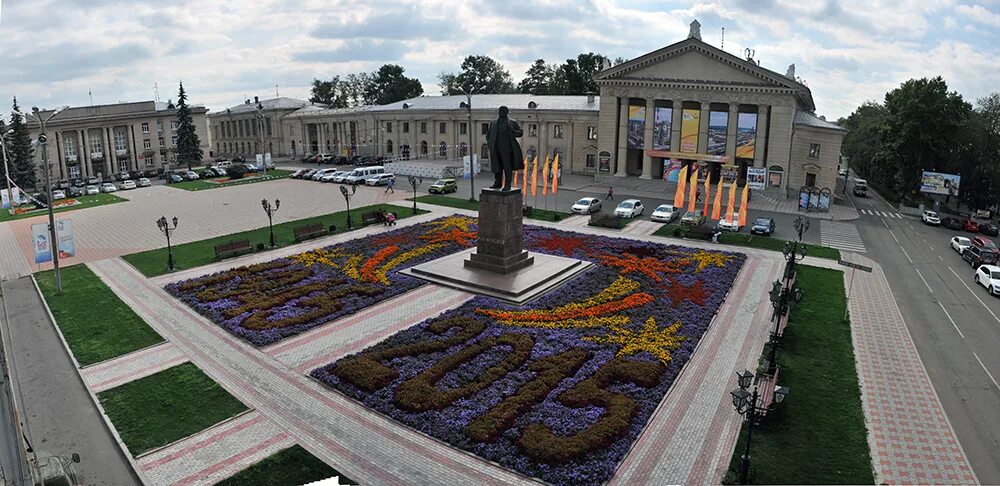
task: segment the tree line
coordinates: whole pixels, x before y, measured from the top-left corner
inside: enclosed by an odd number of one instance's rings
[[[867,101],[846,118],[842,118],[837,122],[849,130],[842,144],[842,154],[847,157],[851,168],[890,200],[912,204],[929,201],[919,191],[922,172],[926,170],[961,175],[959,201],[974,209],[989,209],[995,207],[1000,199],[1000,93],[995,92],[977,100],[974,107],[955,91],[949,91],[946,82],[940,76],[933,78],[910,79],[886,94],[882,102]]]
[[[516,93],[542,95],[580,95],[599,92],[593,77],[608,63],[615,65],[625,62],[624,58],[618,58],[613,61],[603,55],[587,52],[559,64],[547,64],[544,59],[537,59],[526,72],[524,78],[515,84],[510,72],[500,63],[491,57],[483,55],[468,55],[461,64],[459,72],[442,73],[437,76],[442,95],[473,94],[503,94]],[[384,105],[423,95],[423,88],[419,79],[406,77],[404,68],[394,64],[385,64],[372,73],[365,72],[348,74],[343,77],[337,75],[328,80],[313,79],[310,101],[338,108],[375,104]]]

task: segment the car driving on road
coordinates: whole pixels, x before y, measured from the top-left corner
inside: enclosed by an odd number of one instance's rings
[[[590,214],[601,210],[601,202],[599,199],[592,197],[584,197],[577,201],[571,208],[571,212],[577,214]]]
[[[935,211],[925,210],[922,214],[921,218],[923,223],[930,225],[940,225],[941,221],[939,215]]]
[[[988,222],[979,224],[979,231],[981,234],[993,236],[1000,236],[1000,228],[998,225]]]
[[[677,219],[679,216],[680,211],[672,205],[666,204],[658,205],[651,215],[651,220],[664,223],[670,223]]]
[[[642,214],[644,209],[640,200],[636,199],[628,199],[619,204],[614,211],[615,215],[627,218],[633,218]]]
[[[958,230],[962,230],[963,226],[962,221],[956,218],[950,217],[946,217],[941,221],[941,225],[949,229]]]
[[[432,184],[428,189],[428,193],[435,194],[444,194],[450,192],[457,192],[457,182],[453,179],[439,179]]]
[[[750,230],[751,234],[771,236],[775,229],[775,223],[773,218],[760,217],[756,219]]]
[[[951,239],[950,244],[951,248],[961,255],[965,250],[971,246],[971,239],[961,236],[956,236]]]
[[[974,279],[977,284],[982,285],[987,289],[990,294],[995,296],[1000,294],[1000,267],[993,265],[980,265],[975,274]]]

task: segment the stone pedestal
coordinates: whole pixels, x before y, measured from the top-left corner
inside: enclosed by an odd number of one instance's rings
[[[469,255],[469,259],[464,261],[464,266],[475,269],[485,270],[500,274],[508,274],[532,265],[535,259],[523,250],[522,207],[522,193],[520,188],[508,191],[484,189],[480,195],[477,250]]]

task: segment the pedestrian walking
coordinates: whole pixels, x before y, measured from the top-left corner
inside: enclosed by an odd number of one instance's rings
[[[612,186],[609,186],[608,192],[606,197],[605,200],[611,199],[612,201],[613,199],[613,197],[614,191]]]
[[[385,192],[386,193],[392,192],[394,195],[394,191],[393,187],[394,183],[394,179],[389,179],[387,183],[387,186]]]

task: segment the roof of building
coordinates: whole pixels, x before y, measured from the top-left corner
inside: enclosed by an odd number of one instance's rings
[[[135,102],[69,107],[62,111],[51,123],[56,123],[98,117],[147,114],[159,111],[171,111],[166,102],[152,101]],[[38,111],[43,119],[48,117],[55,110],[47,109]],[[202,105],[189,105],[194,110],[208,110]],[[34,122],[30,115],[27,119],[29,126]]]
[[[280,97],[271,99],[259,100],[263,110],[295,110],[310,105],[309,101],[286,97]],[[245,102],[214,113],[213,116],[256,112],[257,108],[257,103],[249,99],[249,103]]]
[[[794,120],[794,124],[810,126],[811,127],[829,129],[847,132],[847,129],[835,123],[830,122],[815,115],[814,113],[802,110],[796,110]]]
[[[506,106],[512,110],[530,110],[529,103],[534,102],[536,110],[588,111],[595,112],[599,111],[599,96],[594,96],[593,102],[588,102],[588,95],[542,95],[520,94],[481,94],[472,96],[471,102],[474,110],[496,110],[501,106]],[[467,99],[465,95],[453,95],[451,96],[422,96],[384,105],[369,105],[347,108],[325,108],[317,106],[307,106],[285,116],[295,118],[368,112],[380,112],[402,110],[458,110]]]

